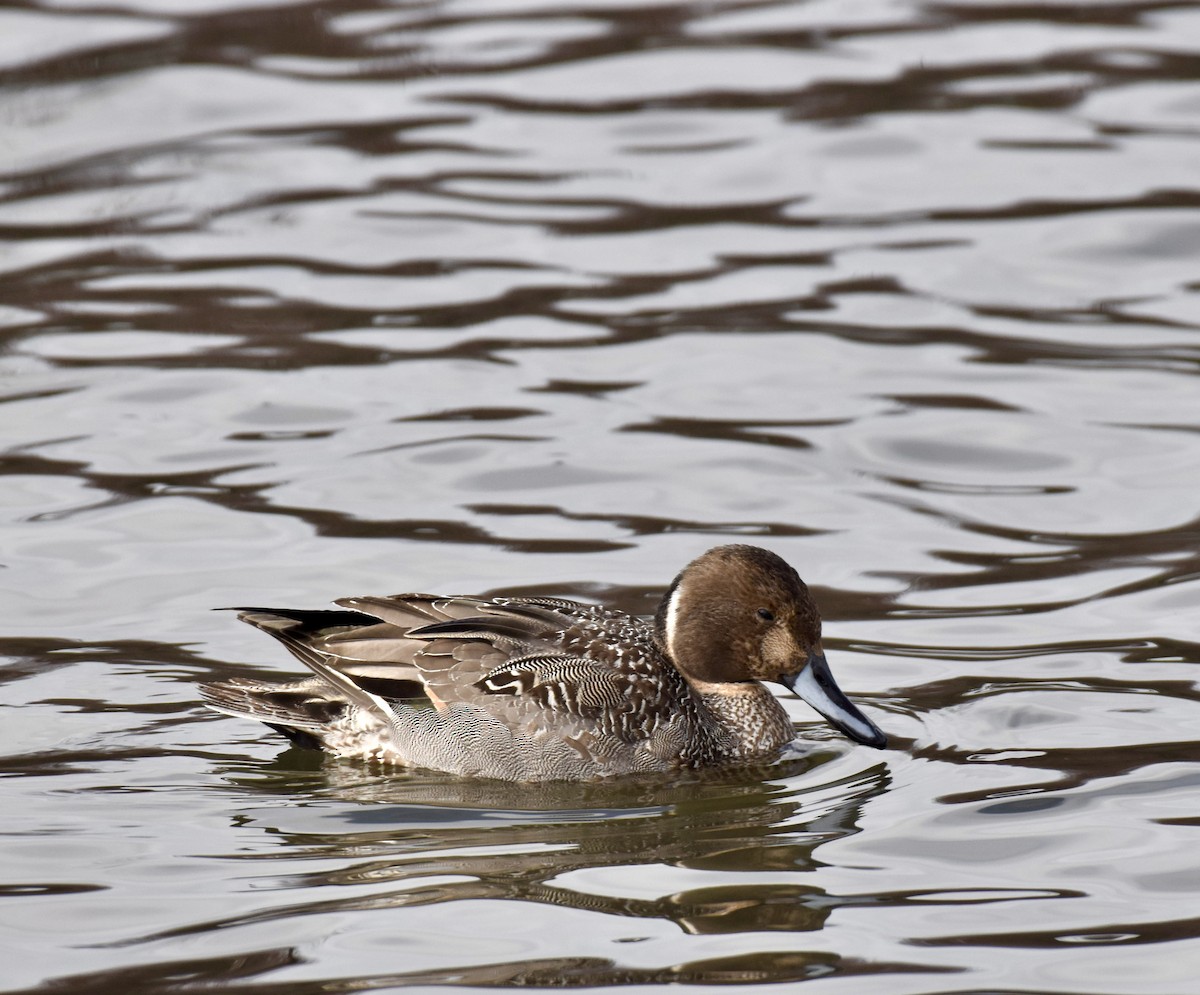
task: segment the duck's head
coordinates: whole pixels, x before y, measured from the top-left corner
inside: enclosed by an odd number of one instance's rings
[[[782,683],[820,713],[830,724],[855,741],[877,748],[887,747],[887,737],[836,687],[821,647],[821,619],[815,603],[797,572],[779,556],[762,548],[739,544],[715,547],[688,564],[675,579],[661,602],[656,617],[657,639],[674,664],[693,685],[734,684],[755,680]]]

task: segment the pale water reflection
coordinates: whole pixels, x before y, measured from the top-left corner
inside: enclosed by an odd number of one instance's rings
[[[291,3],[39,0],[0,10],[0,449],[2,528],[0,988],[158,995],[231,989],[269,995],[427,988],[803,985],[808,992],[1182,995],[1200,973],[1198,586],[1200,248],[1200,6],[1190,3],[543,3],[533,0]],[[677,568],[706,547],[731,540],[767,545],[796,565],[818,594],[838,682],[894,737],[887,753],[850,747],[797,701],[787,704],[810,751],[747,775],[521,788],[323,761],[198,707],[196,684],[238,673],[279,678],[293,663],[215,607],[237,603],[321,607],[337,596],[412,590],[561,594],[648,613]]]

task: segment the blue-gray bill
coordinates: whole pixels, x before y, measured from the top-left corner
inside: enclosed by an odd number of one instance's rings
[[[882,749],[887,747],[887,736],[851,702],[835,683],[824,656],[819,654],[812,654],[800,674],[780,678],[781,682],[822,715],[831,725],[856,742],[876,748]]]

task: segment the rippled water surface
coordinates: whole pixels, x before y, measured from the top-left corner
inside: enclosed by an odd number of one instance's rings
[[[195,993],[227,989],[265,995],[427,988],[802,984],[817,993],[1051,992],[1185,995],[1200,990],[1200,708],[1197,682],[1200,585],[1200,5],[1165,2],[706,2],[475,0],[246,5],[237,0],[28,0],[0,8],[0,425],[2,436],[0,986],[13,992]],[[279,647],[212,608],[235,603],[318,607],[338,596],[408,590],[560,593],[648,613],[679,566],[710,545],[755,541],[793,561],[817,592],[838,680],[894,738],[887,753],[851,746],[789,699],[808,753],[765,772],[620,784],[516,787],[327,761],[197,705],[196,683],[236,673],[280,677],[298,669]]]

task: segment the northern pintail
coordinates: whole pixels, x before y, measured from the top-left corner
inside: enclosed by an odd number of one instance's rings
[[[206,704],[222,713],[262,721],[298,744],[334,754],[511,781],[586,780],[631,773],[761,763],[776,759],[795,734],[787,713],[762,681],[777,682],[799,695],[837,729],[861,744],[884,749],[887,737],[836,687],[822,651],[820,614],[807,588],[794,569],[773,552],[743,544],[712,548],[686,566],[668,588],[652,621],[594,605],[540,597],[446,597],[418,594],[340,599],[341,610],[239,609],[239,618],[279,639],[316,676],[285,684],[237,678],[201,687]]]

